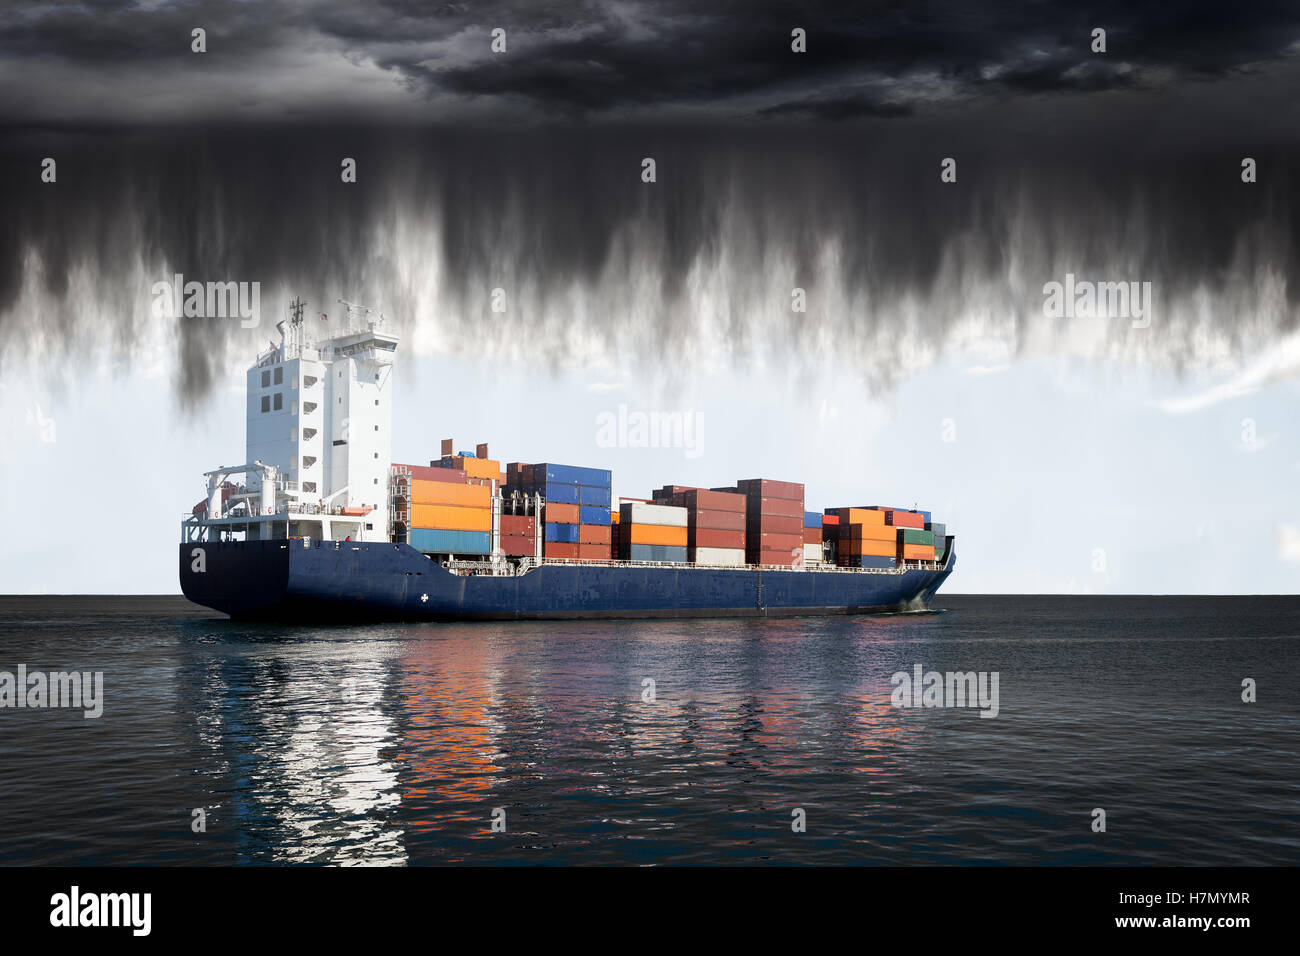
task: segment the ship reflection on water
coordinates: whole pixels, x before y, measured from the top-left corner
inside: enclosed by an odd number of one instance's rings
[[[1283,694],[1249,707],[1237,699],[1242,674],[1279,688],[1300,685],[1300,598],[944,598],[947,613],[770,621],[597,622],[286,628],[215,619],[172,598],[0,598],[0,629],[12,661],[104,671],[104,712],[94,721],[70,710],[14,710],[0,723],[6,786],[0,819],[0,862],[35,865],[302,864],[1024,864],[1190,865],[1300,862],[1300,839],[1294,837],[1300,704]],[[893,678],[918,668],[1000,674],[1000,706],[994,720],[969,709],[892,707]],[[1101,839],[1089,826],[1098,805],[1117,822]]]
[[[191,719],[211,785],[214,821],[226,816],[241,834],[235,849],[240,861],[276,863],[635,862],[777,858],[800,851],[790,828],[792,808],[836,813],[835,830],[873,794],[872,776],[904,773],[900,752],[926,728],[889,707],[888,662],[870,666],[870,637],[898,628],[893,617],[835,622],[837,650],[825,646],[827,622],[701,622],[597,624],[447,625],[234,636],[192,674],[201,689]],[[858,793],[857,807],[834,806],[847,786]],[[204,657],[215,648],[201,641],[190,652]]]

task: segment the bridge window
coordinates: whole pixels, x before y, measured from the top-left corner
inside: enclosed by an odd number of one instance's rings
[[[261,412],[265,413],[270,410],[270,397],[265,395],[261,396]]]
[[[268,387],[270,384],[270,375],[269,371],[262,371],[261,376],[261,387]]]
[[[279,366],[274,369],[274,384],[278,385],[283,384],[283,367]]]
[[[273,397],[273,410],[282,410],[283,404],[283,394],[276,392]]]

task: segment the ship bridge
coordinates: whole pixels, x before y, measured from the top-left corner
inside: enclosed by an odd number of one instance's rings
[[[383,314],[340,298],[343,314],[332,320],[323,312],[313,322],[301,298],[290,304],[288,319],[276,324],[281,338],[258,356],[246,375],[246,444],[244,464],[207,471],[207,495],[182,521],[182,541],[304,539],[387,541],[394,357],[400,337],[384,328]]]

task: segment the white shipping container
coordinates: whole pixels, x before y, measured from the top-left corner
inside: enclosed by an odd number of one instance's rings
[[[745,549],[701,548],[696,548],[695,553],[695,563],[700,564],[730,566],[740,566],[745,564]]]
[[[687,528],[687,508],[681,507],[635,503],[625,503],[620,506],[621,523],[629,523]]]

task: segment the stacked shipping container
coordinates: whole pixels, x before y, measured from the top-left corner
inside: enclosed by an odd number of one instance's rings
[[[619,534],[619,559],[632,561],[687,562],[688,527],[687,508],[630,501],[620,503]]]
[[[501,482],[504,506],[499,525],[501,551],[510,558],[535,555],[539,528],[544,558],[678,562],[734,566],[754,564],[787,566],[818,565],[828,557],[842,567],[889,568],[903,561],[943,561],[946,556],[946,527],[931,521],[931,512],[883,506],[828,508],[822,514],[804,511],[804,485],[768,479],[739,480],[735,487],[707,489],[669,484],[653,492],[652,500],[621,498],[618,510],[612,510],[611,475],[609,470],[545,463],[509,463],[503,473],[498,462],[487,458],[487,445],[479,445],[475,455],[453,454],[445,441],[443,457],[428,467],[396,465],[405,474],[411,544],[426,552],[476,556],[490,553],[494,486]]]
[[[729,566],[736,566],[745,564],[746,520],[746,500],[743,495],[702,489],[669,486],[656,494],[672,490],[667,503],[685,509],[687,520],[687,561],[703,564]]]
[[[470,479],[466,472],[437,467],[399,466],[409,474],[408,496],[411,545],[421,551],[478,556],[488,554],[491,549],[492,490],[490,481]]]
[[[839,508],[826,510],[825,514],[836,517],[836,561],[840,567],[885,568],[894,566],[897,555],[897,529],[885,523],[885,511],[871,508]]]
[[[607,470],[549,463],[511,463],[507,468],[507,494],[518,492],[525,496],[540,495],[544,500],[543,556],[553,558],[609,560],[611,552],[611,472]]]
[[[803,523],[803,558],[805,566],[810,565],[820,565],[824,559],[823,534],[824,516],[816,512],[805,512]]]
[[[802,554],[803,544],[804,486],[798,483],[761,479],[737,481],[737,491],[746,497],[746,563],[793,567]]]

